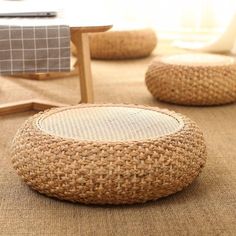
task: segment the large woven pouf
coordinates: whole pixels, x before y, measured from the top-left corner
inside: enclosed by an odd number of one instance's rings
[[[151,29],[140,29],[136,30],[118,30],[110,31],[102,33],[95,33],[90,35],[90,43],[91,57],[95,59],[127,59],[140,58],[145,57],[150,55],[154,49],[157,43],[157,38],[155,32]]]
[[[67,200],[85,203],[104,204],[128,204],[157,199],[179,191],[191,183],[198,175],[205,163],[206,157],[206,149],[202,134],[196,124],[188,118],[176,113],[156,108],[130,105],[81,105],[72,107],[54,109],[35,115],[24,124],[15,136],[12,147],[12,159],[14,167],[26,183],[34,189],[49,196]]]
[[[229,56],[206,54],[182,54],[178,55],[164,56],[157,60],[154,60],[147,70],[145,79],[147,87],[153,96],[159,100],[178,104],[193,105],[214,105],[230,103],[236,101],[236,62],[234,58]]]

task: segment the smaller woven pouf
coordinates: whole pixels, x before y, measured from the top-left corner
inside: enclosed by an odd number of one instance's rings
[[[31,118],[20,128],[13,141],[12,148],[12,158],[13,166],[26,183],[34,189],[49,196],[67,200],[90,204],[128,204],[157,199],[179,191],[188,185],[197,177],[205,163],[206,157],[206,148],[201,131],[193,121],[179,114],[165,110],[155,108],[131,105],[80,105],[72,107],[52,109],[45,112],[37,114]]]
[[[147,71],[145,80],[148,89],[154,97],[162,101],[186,105],[216,105],[230,103],[236,101],[236,60],[232,57],[219,55],[205,54],[182,54],[176,55],[164,56],[159,59],[152,62]]]
[[[98,33],[90,34],[90,43],[91,57],[95,59],[127,59],[140,58],[145,57],[150,55],[154,49],[157,43],[157,39],[156,35],[154,31],[150,29],[140,29],[138,30],[124,30],[110,31],[102,33]]]

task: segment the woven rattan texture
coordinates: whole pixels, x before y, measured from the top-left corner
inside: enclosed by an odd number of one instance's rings
[[[221,65],[213,66],[202,66],[180,65],[164,63],[162,60],[154,60],[149,67],[146,73],[145,79],[147,87],[153,96],[159,100],[177,104],[190,105],[217,105],[229,103],[236,101],[236,64]]]
[[[46,132],[56,136],[86,140],[114,141],[141,140],[149,138],[156,138],[171,133],[173,133],[181,128],[182,124],[176,119],[169,115],[158,112],[145,109],[122,107],[92,107],[79,109],[73,108],[51,114],[39,121],[39,127]]]
[[[133,107],[143,109],[149,109],[159,112],[163,112],[183,122],[184,126],[177,132],[158,138],[139,141],[108,142],[94,141],[82,141],[66,138],[62,138],[47,134],[38,128],[38,120],[43,117],[68,108],[63,108],[51,110],[44,113],[39,113],[28,120],[19,130],[14,139],[12,145],[12,158],[13,166],[26,183],[34,189],[49,196],[71,201],[76,201],[88,204],[128,204],[148,201],[163,197],[181,190],[188,185],[197,177],[205,163],[206,159],[206,149],[202,133],[194,122],[187,118],[179,114],[165,110],[160,110],[156,108],[128,105],[122,105],[126,107]],[[78,109],[89,106],[112,106],[110,105],[79,105]]]
[[[155,32],[150,29],[139,29],[141,30],[112,31],[101,33],[95,33],[90,35],[90,43],[91,57],[95,59],[127,59],[140,58],[145,57],[150,55],[156,46],[157,42],[157,38]]]

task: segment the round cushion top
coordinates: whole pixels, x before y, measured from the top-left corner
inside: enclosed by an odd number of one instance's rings
[[[204,54],[198,54],[194,53],[196,54],[185,54],[173,55],[167,56],[160,58],[160,61],[167,64],[178,65],[197,66],[218,66],[234,64],[236,62],[234,58],[232,57],[220,55]]]
[[[182,120],[168,114],[148,109],[146,109],[116,106],[92,106],[90,107],[75,107],[60,109],[47,113],[39,118],[37,123],[39,128],[40,129],[47,133],[55,136],[59,136],[63,138],[71,138],[79,140],[96,141],[114,141],[137,140],[149,139],[156,138],[173,133],[181,129],[183,125]]]

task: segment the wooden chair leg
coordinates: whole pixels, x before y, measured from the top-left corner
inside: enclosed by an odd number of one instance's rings
[[[91,70],[91,62],[90,55],[89,42],[89,38],[87,33],[82,33],[76,30],[71,32],[71,39],[75,46],[77,51],[77,56],[79,68],[79,74],[81,94],[81,102],[84,103],[93,103],[94,101],[93,92],[93,88]]]

